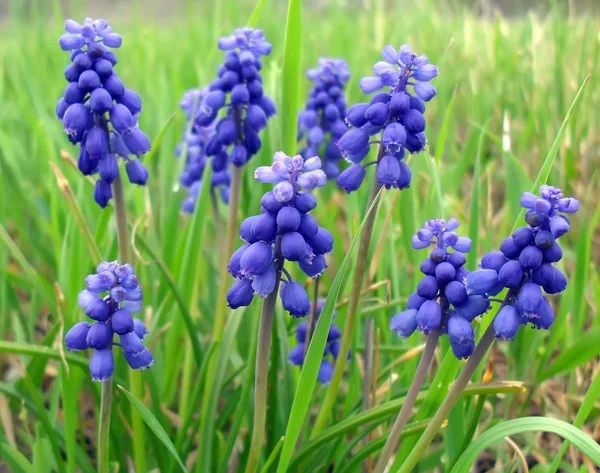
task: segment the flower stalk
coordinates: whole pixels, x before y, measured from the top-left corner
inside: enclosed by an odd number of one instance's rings
[[[246,473],[256,473],[258,466],[261,451],[264,439],[267,404],[267,388],[270,348],[271,344],[272,332],[275,308],[281,276],[281,271],[277,271],[275,288],[264,301],[260,321],[256,359],[255,378],[255,397],[254,416],[252,438],[247,465],[246,466]]]

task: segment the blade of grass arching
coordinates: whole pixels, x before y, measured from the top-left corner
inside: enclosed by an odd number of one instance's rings
[[[281,118],[281,150],[292,155],[296,149],[298,105],[301,75],[302,27],[302,0],[289,0],[285,35],[282,80],[282,89],[281,106],[279,111]]]
[[[5,462],[13,473],[36,473],[33,468],[33,466],[23,454],[19,450],[4,442],[0,442],[0,457],[4,463]]]
[[[157,437],[165,446],[169,452],[177,462],[181,468],[181,470],[187,473],[185,466],[179,457],[171,440],[165,430],[152,413],[145,405],[130,392],[121,386],[116,386],[123,392],[134,408],[139,411],[143,419],[150,429],[154,432]]]
[[[153,142],[152,142],[150,151],[144,156],[144,161],[147,162],[151,160],[157,152],[157,150],[159,147],[167,130],[171,124],[176,115],[176,112],[173,112],[169,117],[156,136]]]
[[[0,340],[0,353],[12,353],[28,355],[36,355],[45,357],[50,359],[61,360],[63,355],[58,350],[42,345],[35,345],[23,343]],[[65,352],[64,355],[67,361],[85,369],[89,368],[89,361],[84,357],[69,352]]]
[[[500,423],[482,433],[477,439],[473,440],[469,447],[461,456],[449,473],[461,473],[468,472],[478,455],[485,449],[508,436],[526,432],[550,432],[559,435],[569,441],[593,462],[600,465],[600,445],[584,432],[568,423],[560,420],[543,417],[526,417]]]
[[[55,459],[58,471],[61,473],[66,473],[66,470],[60,447],[55,434],[55,429],[49,417],[39,390],[33,383],[27,372],[23,372],[23,378],[24,384],[38,412],[39,419],[49,439]]]
[[[302,445],[294,455],[289,465],[288,471],[292,471],[306,459],[311,457],[317,449],[324,444],[343,435],[348,432],[355,431],[364,425],[374,423],[379,424],[397,413],[404,401],[403,397],[384,403],[365,411],[361,411],[351,416],[341,420],[334,425],[326,429],[316,437]],[[524,389],[522,383],[516,382],[496,382],[492,383],[470,384],[461,395],[466,396],[470,396],[482,394],[489,395],[493,395],[509,393],[522,393]],[[423,391],[418,395],[417,403],[421,403],[428,396],[428,391]],[[422,419],[417,421],[418,423],[426,419]]]
[[[566,132],[567,127],[572,116],[582,96],[585,87],[591,76],[588,75],[581,85],[566,115],[547,155],[535,181],[532,188],[532,192],[537,193],[539,186],[546,182],[552,168],[556,156],[559,150],[562,141]],[[512,234],[522,220],[526,210],[522,208],[511,231]]]
[[[468,235],[472,242],[472,250],[467,253],[467,268],[472,271],[476,268],[478,256],[479,231],[480,187],[481,163],[485,133],[488,123],[483,126],[480,132],[474,166],[472,181],[472,189],[470,194],[469,227]]]
[[[340,288],[355,245],[360,235],[368,217],[376,205],[382,192],[380,191],[365,216],[340,266],[332,284],[320,316],[305,358],[289,418],[283,447],[277,470],[278,473],[284,473],[287,469],[302,427],[305,418],[307,414],[312,394],[314,390],[321,361]]]
[[[596,401],[600,398],[600,369],[596,374],[586,393],[584,398],[578,411],[573,425],[578,428],[581,428],[595,406]],[[570,444],[570,441],[565,441],[548,469],[547,473],[556,473],[560,464],[560,463]]]
[[[50,166],[55,174],[58,186],[65,198],[71,211],[71,215],[74,217],[76,224],[87,246],[93,264],[97,264],[102,261],[102,256],[85,218],[77,201],[70,185],[68,181],[54,163],[50,162]]]

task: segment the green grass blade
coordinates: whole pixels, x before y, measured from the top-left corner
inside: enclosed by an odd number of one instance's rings
[[[285,36],[282,81],[282,95],[280,112],[281,118],[281,135],[282,139],[281,146],[283,151],[292,155],[296,149],[298,103],[299,97],[301,71],[302,29],[302,0],[289,0]]]
[[[182,471],[187,473],[187,469],[179,457],[173,444],[167,433],[149,409],[138,399],[130,392],[118,384],[118,387],[125,395],[131,403],[134,408],[137,409],[148,426],[155,434],[158,439],[160,440],[180,466]]]
[[[273,449],[271,453],[267,459],[263,467],[260,472],[261,473],[268,473],[269,469],[274,462],[279,452],[280,451],[284,441],[284,437],[282,437],[277,443]]]
[[[484,450],[507,436],[527,432],[537,432],[541,431],[554,433],[568,440],[591,460],[600,465],[600,446],[589,436],[579,429],[563,421],[542,417],[527,417],[503,422],[484,432],[472,442],[465,452],[460,457],[450,473],[468,473],[479,454]]]
[[[162,127],[152,143],[151,149],[144,157],[144,161],[148,162],[152,159],[157,152],[165,134],[167,130],[173,121],[176,115],[176,112],[173,112]]]
[[[264,6],[266,2],[265,0],[259,0],[256,5],[249,19],[248,20],[247,25],[251,27],[255,27],[257,26],[263,10]]]
[[[0,442],[0,457],[9,467],[13,473],[35,473],[33,466],[20,451],[8,444]]]
[[[276,473],[282,473],[286,471],[300,433],[301,427],[307,414],[310,402],[317,380],[317,376],[333,315],[334,310],[345,273],[355,246],[359,239],[366,222],[370,214],[376,206],[381,194],[381,189],[362,221],[339,268],[328,294],[325,304],[319,317],[318,322],[310,343],[302,369],[286,430],[284,444]]]

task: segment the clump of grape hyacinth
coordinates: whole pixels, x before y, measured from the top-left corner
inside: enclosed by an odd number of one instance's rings
[[[275,106],[272,100],[264,94],[260,72],[262,65],[260,57],[270,54],[271,44],[266,41],[262,30],[250,28],[242,28],[234,31],[233,35],[220,38],[218,44],[220,50],[227,51],[224,62],[218,69],[218,78],[210,84],[209,91],[200,103],[194,124],[200,128],[214,124],[214,130],[206,142],[205,149],[206,155],[213,157],[212,166],[215,173],[228,169],[229,163],[240,168],[261,148],[261,140],[258,133],[266,127],[267,119],[275,114]],[[220,110],[225,110],[224,116],[219,118]]]
[[[64,76],[69,83],[56,106],[57,117],[63,122],[64,130],[72,144],[80,144],[78,167],[84,175],[98,174],[94,192],[94,200],[102,207],[106,207],[112,197],[111,184],[119,175],[118,157],[125,160],[128,179],[132,184],[145,185],[148,178],[148,171],[138,158],[150,150],[150,142],[138,125],[138,116],[142,109],[142,100],[136,92],[127,88],[114,70],[117,60],[115,53],[109,48],[120,48],[122,41],[121,36],[113,31],[106,21],[87,18],[82,25],[72,20],[65,21],[66,34],[60,36],[59,43],[62,50],[71,52],[71,64],[65,69]]]
[[[333,363],[327,359],[330,355],[335,361],[339,354],[341,346],[340,338],[341,332],[338,326],[332,323],[330,327],[324,352],[317,378],[320,383],[327,384],[330,382],[333,375],[334,367]],[[304,321],[299,323],[296,328],[295,337],[298,343],[290,352],[289,356],[289,360],[293,365],[300,366],[304,364],[307,339],[308,322]],[[317,302],[315,314],[316,318],[314,322],[315,327],[322,310],[325,303],[325,298],[320,298]],[[334,310],[333,319],[338,315]],[[350,358],[350,352],[347,357]]]
[[[230,274],[239,280],[231,287],[226,297],[231,309],[250,305],[254,295],[265,298],[274,291],[281,272],[285,274],[280,291],[280,297],[284,308],[294,317],[305,317],[310,311],[310,301],[302,284],[293,280],[284,267],[285,261],[297,262],[301,270],[309,276],[316,279],[327,267],[325,255],[333,250],[333,237],[327,230],[319,226],[316,220],[309,213],[318,204],[314,195],[306,192],[325,185],[327,176],[321,169],[321,161],[318,156],[305,160],[299,155],[290,157],[281,152],[276,152],[272,166],[260,166],[255,172],[255,179],[261,182],[276,184],[273,190],[264,194],[261,200],[261,214],[244,219],[240,227],[239,234],[246,243],[232,255],[228,268]]]
[[[553,264],[561,260],[563,252],[558,239],[570,230],[570,222],[566,214],[575,213],[579,208],[579,202],[573,198],[565,198],[561,190],[552,186],[541,185],[539,197],[529,192],[522,193],[521,205],[526,209],[525,218],[527,225],[519,228],[502,242],[499,251],[492,251],[482,258],[481,269],[468,275],[466,279],[466,287],[469,294],[494,295],[506,288],[509,289],[505,302],[493,322],[496,336],[506,340],[514,339],[520,326],[530,324],[537,329],[549,329],[555,318],[554,310],[542,290],[547,294],[558,294],[566,289],[567,283],[565,275]]]
[[[348,128],[344,120],[346,113],[346,101],[344,95],[344,88],[350,76],[347,64],[343,59],[319,58],[319,68],[310,69],[307,73],[307,77],[314,83],[309,93],[309,97],[306,103],[305,110],[300,113],[298,125],[298,140],[303,141],[304,146],[299,153],[306,159],[315,156],[324,156],[323,169],[329,179],[333,179],[337,177],[340,171],[339,162],[342,156],[340,149],[336,146],[336,142],[344,135]]]
[[[153,356],[144,345],[143,341],[147,333],[146,327],[140,319],[134,318],[133,314],[141,312],[143,295],[133,268],[130,264],[121,265],[116,261],[112,262],[102,262],[97,268],[95,273],[86,277],[86,289],[79,294],[79,306],[85,310],[88,317],[94,321],[93,323],[83,321],[74,325],[65,336],[65,346],[72,351],[85,350],[89,348],[94,350],[89,365],[93,381],[105,382],[110,380],[114,371],[113,345],[122,348],[126,360],[131,368],[141,370],[149,368],[154,362]],[[114,342],[115,334],[119,336],[119,343]]]
[[[193,214],[201,188],[204,171],[208,161],[208,157],[206,153],[206,144],[215,130],[214,123],[205,127],[198,127],[193,124],[194,110],[208,94],[208,88],[194,89],[186,91],[180,103],[180,108],[185,112],[187,121],[186,128],[183,135],[182,142],[176,147],[176,156],[180,157],[186,148],[185,157],[186,161],[184,170],[180,178],[181,185],[189,189],[189,193],[182,205],[182,210],[187,213]],[[211,178],[211,193],[219,192],[224,202],[229,203],[229,186],[231,178],[230,171],[226,168],[218,172],[213,172]]]
[[[376,164],[379,183],[388,189],[392,187],[402,189],[410,186],[411,172],[403,159],[407,153],[417,153],[423,151],[426,143],[425,128],[425,102],[429,102],[436,94],[436,89],[428,82],[438,75],[438,67],[430,64],[427,56],[414,54],[409,45],[403,44],[398,53],[393,46],[386,46],[381,53],[385,60],[375,64],[374,69],[376,76],[362,78],[359,83],[361,90],[367,95],[384,88],[388,90],[374,95],[369,103],[359,103],[349,108],[346,117],[346,122],[353,127],[341,137],[337,143],[344,157],[353,164],[338,176],[337,184],[348,193],[358,190],[364,179],[366,174],[365,166]],[[360,164],[369,153],[371,145],[379,141],[371,141],[371,137],[380,133],[380,152],[376,162],[365,165]]]
[[[466,260],[465,254],[471,250],[471,240],[466,237],[459,237],[455,231],[459,226],[458,219],[452,218],[446,222],[444,219],[430,220],[412,238],[412,246],[416,249],[428,248],[431,244],[435,246],[428,257],[420,264],[420,269],[424,276],[419,283],[416,291],[409,297],[406,310],[394,316],[389,327],[401,337],[409,337],[416,329],[428,335],[435,329],[441,329],[441,333],[448,334],[453,352],[457,358],[469,358],[474,348],[475,335],[471,324],[474,319],[487,311],[489,307],[489,301],[485,295],[469,295],[463,282],[470,272],[464,267]]]

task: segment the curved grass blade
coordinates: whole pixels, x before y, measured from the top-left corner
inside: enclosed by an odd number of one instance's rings
[[[497,425],[481,434],[478,438],[474,440],[457,461],[450,473],[467,473],[479,454],[485,449],[507,436],[527,432],[537,432],[541,431],[554,433],[568,440],[584,454],[594,462],[600,465],[600,446],[589,436],[579,429],[566,422],[555,419],[540,417],[526,417],[507,421]]]
[[[14,473],[34,473],[33,466],[20,451],[8,444],[0,442],[0,457]]]
[[[248,26],[252,27],[256,27],[261,16],[263,8],[264,8],[265,0],[259,0],[256,5],[247,23]]]
[[[173,112],[167,120],[159,132],[156,136],[151,146],[151,150],[144,156],[144,161],[148,161],[155,155],[166,132],[176,115],[176,112]]]
[[[360,237],[361,233],[370,214],[376,206],[381,194],[380,190],[366,214],[339,268],[328,295],[309,346],[299,380],[286,430],[284,444],[276,473],[284,473],[287,469],[309,407],[311,397],[315,387],[321,358],[326,344],[334,309],[347,268],[355,246]]]
[[[52,359],[58,360],[62,360],[62,355],[59,351],[43,345],[32,345],[23,343],[6,341],[1,340],[0,343],[0,353],[10,353],[41,356]],[[69,361],[81,367],[87,369],[89,364],[88,360],[80,355],[76,355],[70,352],[63,353],[68,362]]]
[[[122,391],[131,403],[140,413],[142,417],[150,429],[154,432],[156,436],[164,445],[177,462],[183,471],[187,473],[187,469],[179,457],[175,448],[167,433],[149,409],[138,399],[130,392],[120,385],[116,386]]]

